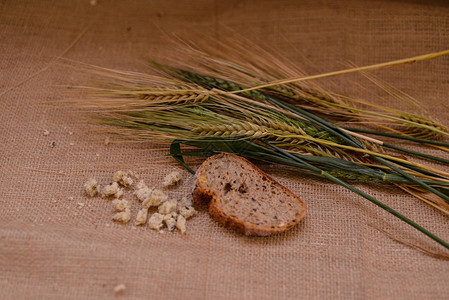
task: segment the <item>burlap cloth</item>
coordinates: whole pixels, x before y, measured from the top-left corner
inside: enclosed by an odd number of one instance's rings
[[[175,233],[159,234],[147,228],[132,226],[139,203],[132,199],[132,220],[127,226],[112,222],[112,205],[102,198],[87,199],[83,194],[82,185],[91,175],[103,184],[109,182],[114,171],[121,169],[132,169],[151,185],[160,185],[162,178],[172,169],[182,170],[185,181],[181,188],[169,192],[172,198],[189,194],[192,177],[163,154],[167,151],[150,144],[104,143],[105,136],[91,131],[79,113],[52,101],[67,97],[68,90],[60,85],[86,84],[85,75],[70,67],[51,61],[62,53],[65,58],[106,67],[137,71],[146,71],[142,59],[153,54],[160,55],[169,50],[162,32],[175,32],[187,26],[196,26],[220,38],[224,26],[277,47],[283,54],[299,64],[304,56],[316,66],[313,72],[343,69],[349,61],[359,65],[381,62],[449,48],[449,6],[429,1],[196,1],[99,1],[94,6],[88,1],[4,1],[0,4],[0,202],[0,299],[110,299],[114,297],[141,299],[444,299],[449,295],[449,264],[396,242],[370,225],[388,230],[399,238],[442,252],[442,248],[411,228],[346,190],[325,181],[287,172],[268,166],[264,169],[300,196],[307,203],[308,213],[300,225],[284,234],[265,238],[248,238],[219,226],[200,206],[199,214],[189,222],[186,237]],[[420,100],[447,126],[449,58],[440,59],[377,72],[376,75]],[[415,199],[388,187],[357,185],[449,241],[447,218]],[[351,79],[357,81],[361,76],[348,76],[336,80],[338,89],[369,98],[371,93],[345,81]],[[127,286],[123,294],[115,295],[113,289],[118,283]],[[68,52],[64,52],[87,26],[87,31]]]

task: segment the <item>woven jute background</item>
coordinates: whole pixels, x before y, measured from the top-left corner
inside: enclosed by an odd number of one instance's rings
[[[58,101],[67,97],[76,97],[78,92],[67,87],[87,84],[88,75],[54,59],[62,54],[65,59],[109,68],[145,72],[144,59],[153,55],[162,56],[171,50],[164,34],[180,32],[189,27],[203,30],[219,39],[229,29],[265,44],[275,46],[284,55],[299,65],[307,59],[312,73],[342,69],[350,64],[365,65],[442,50],[449,47],[449,5],[431,1],[287,1],[189,1],[185,0],[169,1],[41,1],[0,0],[0,299],[13,299],[235,299],[444,299],[449,293],[449,262],[429,256],[394,241],[373,227],[386,229],[397,237],[441,252],[445,251],[411,228],[346,190],[322,180],[291,172],[283,172],[272,166],[263,166],[264,170],[300,196],[308,207],[307,215],[299,225],[284,234],[263,238],[248,238],[222,227],[210,218],[205,207],[189,222],[187,234],[170,233],[160,234],[145,227],[132,226],[139,204],[132,198],[132,221],[125,226],[111,221],[112,203],[100,198],[87,199],[82,192],[83,183],[91,176],[104,184],[109,182],[114,171],[121,169],[132,169],[151,185],[159,186],[163,177],[173,169],[180,170],[184,177],[184,185],[169,192],[170,197],[189,195],[193,177],[166,156],[166,148],[148,143],[129,144],[112,137],[110,145],[103,143],[106,136],[95,132],[78,111]],[[374,72],[377,76],[420,100],[433,115],[448,126],[449,58],[440,59]],[[448,241],[447,218],[433,209],[391,187],[357,184],[364,190],[422,224]],[[337,90],[366,98],[373,97],[369,90],[357,85],[361,75],[334,79]],[[114,286],[125,283],[126,289],[121,295],[114,295]]]

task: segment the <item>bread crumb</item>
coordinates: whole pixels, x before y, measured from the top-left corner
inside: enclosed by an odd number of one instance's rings
[[[110,141],[110,138],[108,137],[106,137],[104,141],[105,145],[109,145]]]
[[[165,215],[163,219],[169,231],[173,231],[176,226],[177,222],[176,218],[177,216],[176,212],[175,214],[171,214]]]
[[[148,224],[151,229],[160,230],[163,225],[163,221],[164,217],[163,215],[158,213],[153,213],[148,222]]]
[[[124,193],[122,189],[119,189],[115,195],[116,198],[121,198],[124,194]]]
[[[116,171],[113,176],[113,181],[119,183],[125,175],[125,172],[120,170],[121,171]]]
[[[162,202],[166,201],[168,197],[167,196],[165,193],[158,189],[154,189],[149,197],[153,199],[154,206],[159,206]]]
[[[121,183],[122,183],[123,186],[128,187],[134,184],[134,180],[130,177],[128,176],[124,176]]]
[[[75,144],[72,142],[70,142],[69,145],[72,146]]]
[[[134,173],[131,171],[125,172],[120,170],[120,171],[115,172],[114,176],[113,177],[113,181],[123,186],[128,187],[134,184],[133,176],[134,177],[135,177]]]
[[[86,205],[84,203],[78,202],[77,204],[77,208],[80,209],[84,207]]]
[[[145,180],[140,180],[136,185],[136,187],[134,187],[138,190],[143,189],[148,189],[148,187],[144,181]]]
[[[116,196],[116,194],[121,194],[120,191],[120,189],[117,182],[114,182],[110,184],[105,186],[102,191],[102,195],[103,197],[107,197]]]
[[[134,193],[134,194],[140,202],[144,202],[147,209],[148,207],[149,209],[149,198],[152,192],[152,189],[151,189],[147,186],[143,180],[140,180],[136,185],[136,189]]]
[[[185,234],[186,230],[186,219],[181,215],[180,214],[177,218],[176,226],[177,228],[181,233],[181,234]]]
[[[114,287],[114,293],[117,294],[123,293],[126,289],[126,288],[125,284],[120,284]]]
[[[196,210],[192,207],[194,206],[182,206],[178,208],[179,212],[179,214],[183,216],[186,219],[188,219],[192,217],[196,214]]]
[[[68,199],[69,201],[73,201],[74,199],[74,197],[69,197]]]
[[[130,210],[129,208],[125,208],[125,210],[121,212],[116,213],[113,217],[113,220],[119,222],[126,224],[127,223],[130,221]]]
[[[176,185],[181,181],[182,177],[180,173],[176,171],[174,171],[164,177],[163,186],[166,187],[172,186]]]
[[[90,178],[84,185],[84,188],[87,195],[91,197],[92,197],[96,196],[99,192],[100,188],[97,182],[94,178]]]
[[[128,208],[129,210],[130,206],[130,205],[128,201],[124,199],[122,200],[116,199],[112,201],[112,203],[114,206],[116,211],[124,211]]]
[[[177,207],[177,211],[186,219],[188,219],[195,215],[196,213],[196,211],[193,206],[193,202],[192,202],[191,198],[183,197],[182,198],[178,203]]]
[[[57,202],[57,200],[53,198],[51,201],[52,204],[56,204]]]
[[[143,202],[149,198],[151,194],[152,190],[147,187],[146,188],[142,188],[135,191],[134,194],[139,201],[142,202]]]
[[[43,132],[43,135],[46,136],[50,135],[50,131],[45,129]]]
[[[174,201],[167,201],[163,203],[158,207],[158,212],[165,215],[169,214],[175,211],[177,206],[176,202]]]
[[[156,189],[154,189],[151,193],[149,197],[142,203],[142,206],[148,208],[154,206],[158,206],[160,205],[168,199],[167,195],[160,190]]]
[[[148,215],[148,209],[144,208],[142,208],[142,209],[138,211],[135,223],[136,226],[140,225],[144,225],[147,221]]]

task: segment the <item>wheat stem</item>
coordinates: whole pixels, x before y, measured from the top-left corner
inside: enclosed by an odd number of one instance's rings
[[[369,150],[352,146],[339,144],[333,142],[322,140],[307,136],[297,135],[293,135],[289,136],[283,136],[288,137],[302,139],[311,141],[320,144],[340,148],[363,153],[368,154],[374,156],[385,158],[399,163],[416,167],[429,171],[442,176],[448,177],[449,173],[421,164],[385,154],[379,153]]]
[[[330,174],[315,166],[311,165],[303,160],[275,146],[265,142],[265,143],[273,148],[280,153],[289,158],[294,160],[303,165],[303,167],[308,169],[319,174],[328,179],[356,193],[398,218],[426,235],[441,245],[448,249],[449,249],[449,243],[448,243],[415,222],[393,209],[371,196],[367,194],[353,186],[337,178]]]
[[[420,143],[449,147],[449,143],[445,142],[437,141],[426,139],[407,136],[398,134],[383,132],[369,130],[358,128],[345,127],[343,128],[353,132],[358,132],[376,135],[381,136],[390,137],[398,139],[402,139]]]
[[[377,69],[396,66],[413,63],[418,61],[422,61],[431,59],[447,55],[449,55],[449,50],[446,50],[438,52],[430,53],[409,58],[402,59],[376,64],[361,67],[357,67],[343,70],[336,71],[320,74],[302,77],[274,81],[261,85],[240,90],[233,91],[229,92],[225,92],[225,94],[229,94],[244,93],[273,86],[291,83],[309,80],[341,75],[358,72]]]

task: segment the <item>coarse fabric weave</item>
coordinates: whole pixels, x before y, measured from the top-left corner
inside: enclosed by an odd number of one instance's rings
[[[198,207],[199,214],[187,222],[187,234],[158,233],[146,227],[133,226],[139,205],[128,191],[126,196],[132,205],[131,223],[124,225],[112,222],[113,207],[109,201],[101,198],[87,198],[83,192],[83,183],[92,176],[102,184],[110,183],[114,171],[131,169],[150,185],[160,187],[164,176],[173,170],[180,170],[185,178],[181,187],[167,191],[172,199],[191,194],[193,177],[168,157],[164,146],[147,143],[123,143],[115,136],[107,146],[104,141],[107,135],[94,131],[83,114],[60,100],[84,95],[72,86],[93,84],[87,74],[72,66],[69,60],[115,69],[146,72],[145,58],[164,55],[172,50],[166,36],[192,27],[220,39],[225,32],[233,31],[262,44],[270,46],[299,66],[307,60],[309,74],[342,69],[354,64],[361,66],[443,50],[449,47],[449,6],[447,2],[402,0],[330,1],[239,1],[173,0],[165,1],[99,1],[0,0],[0,299],[195,299],[443,299],[449,296],[449,264],[394,241],[376,228],[384,229],[401,239],[441,252],[446,251],[421,234],[370,203],[341,187],[323,180],[265,165],[263,169],[302,198],[309,209],[303,221],[288,232],[270,237],[251,238],[222,227],[208,216],[206,207]],[[443,124],[448,125],[449,58],[444,58],[373,72],[377,76],[419,100]],[[444,239],[449,241],[448,218],[416,199],[388,186],[356,184],[362,189],[413,219]],[[340,92],[372,100],[376,95],[361,74],[335,78],[332,85]],[[113,288],[120,284],[127,286],[121,294],[115,294]],[[64,59],[55,61],[62,54]]]

